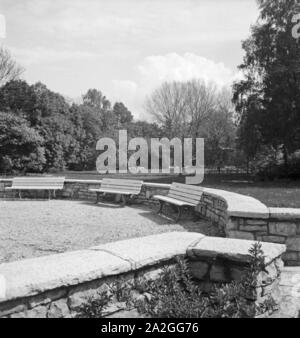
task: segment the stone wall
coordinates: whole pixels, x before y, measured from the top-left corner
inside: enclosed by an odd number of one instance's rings
[[[207,237],[197,233],[179,233],[175,232],[106,244],[84,250],[8,263],[0,265],[0,275],[5,282],[6,288],[4,298],[0,299],[0,317],[19,318],[25,318],[36,317],[43,318],[76,317],[84,304],[100,297],[105,293],[111,296],[110,300],[103,312],[104,317],[128,317],[139,316],[135,308],[125,303],[121,290],[130,290],[130,299],[146,297],[139,287],[141,279],[155,280],[164,266],[173,266],[177,257],[187,257],[190,261],[192,274],[206,287],[215,283],[229,282],[233,280],[239,280],[248,268],[250,256],[248,250],[254,243],[249,241]],[[278,300],[278,281],[283,264],[280,258],[286,249],[284,245],[264,243],[262,248],[265,256],[265,272],[259,277],[257,286],[253,294],[253,302],[260,302],[270,297]]]
[[[269,219],[250,219],[239,217],[231,217],[227,225],[227,237],[261,241],[266,242],[285,244],[287,246],[287,250],[283,258],[286,265],[291,266],[300,266],[300,210],[275,208],[269,208]]]
[[[287,245],[287,251],[283,258],[286,265],[295,266],[300,266],[300,209],[291,209],[269,208],[259,201],[251,197],[225,191],[213,189],[203,188],[203,195],[200,203],[195,210],[199,217],[209,219],[216,230],[212,231],[222,237],[270,242],[278,243]],[[100,187],[102,181],[88,180],[66,180],[63,191],[57,192],[57,198],[86,200],[93,201],[96,197],[95,193],[89,191],[89,189]],[[158,201],[153,200],[152,196],[157,194],[166,195],[170,187],[168,184],[144,183],[142,190],[140,195],[136,197],[134,203],[143,203],[154,208]],[[11,186],[11,180],[0,180],[0,198],[16,198],[18,193],[10,191],[4,192],[5,187]],[[47,198],[47,192],[27,191],[22,193],[24,197],[35,198]]]

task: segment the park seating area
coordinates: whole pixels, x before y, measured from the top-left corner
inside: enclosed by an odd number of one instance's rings
[[[111,179],[103,179],[101,185],[101,189],[90,189],[91,192],[96,192],[96,205],[100,199],[105,197],[107,194],[120,195],[122,202],[122,207],[126,205],[132,197],[138,195],[141,191],[143,181],[133,180]]]
[[[177,183],[173,183],[169,191],[167,196],[156,195],[152,197],[160,202],[160,207],[158,213],[162,212],[165,204],[169,204],[173,205],[177,207],[177,211],[176,222],[180,219],[182,215],[183,208],[188,207],[195,208],[200,202],[203,192],[203,188],[195,186]]]
[[[22,199],[22,191],[25,190],[43,190],[48,191],[48,197],[50,200],[52,191],[53,195],[55,199],[56,191],[61,190],[63,190],[65,179],[64,177],[18,177],[13,179],[11,187],[8,187],[4,190],[17,190],[19,195],[19,198]]]

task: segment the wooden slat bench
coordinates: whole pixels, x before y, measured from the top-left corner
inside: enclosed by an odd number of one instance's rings
[[[13,178],[12,185],[13,186],[5,188],[5,190],[17,190],[19,193],[19,198],[21,199],[22,197],[21,192],[24,190],[47,190],[48,192],[49,200],[51,197],[51,191],[53,192],[54,198],[55,196],[55,192],[58,190],[62,190],[64,186],[65,178],[63,177],[16,177],[18,178]]]
[[[201,187],[177,183],[173,183],[169,191],[167,196],[156,195],[152,197],[160,202],[160,207],[157,213],[161,213],[163,209],[165,203],[177,206],[178,213],[176,218],[176,222],[179,220],[182,214],[182,209],[185,207],[196,207],[199,203],[201,199],[203,193],[203,189]]]
[[[128,201],[128,199],[133,197],[134,195],[138,195],[141,191],[143,181],[118,179],[103,179],[101,185],[100,189],[89,189],[89,191],[96,192],[97,196],[96,201],[96,205],[99,201],[101,196],[102,197],[103,197],[107,194],[121,195],[122,202],[122,206],[125,206]]]

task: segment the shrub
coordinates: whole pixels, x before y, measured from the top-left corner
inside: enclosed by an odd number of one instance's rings
[[[106,291],[105,292],[99,293],[99,295],[95,297],[90,297],[85,304],[84,304],[79,308],[77,318],[102,318],[103,316],[103,312],[111,300],[112,297],[113,296]]]
[[[205,294],[194,280],[190,274],[187,261],[180,259],[175,269],[166,269],[162,274],[158,280],[151,282],[147,291],[152,295],[151,300],[137,304],[138,308],[140,312],[154,318],[238,318],[249,318],[266,311],[275,305],[273,300],[269,300],[263,304],[256,304],[254,300],[256,295],[257,278],[263,267],[264,258],[260,243],[256,243],[249,251],[251,255],[251,260],[249,270],[239,282],[234,281],[228,284],[220,285],[215,285],[209,294]]]
[[[273,299],[269,299],[261,304],[256,304],[256,291],[258,275],[263,271],[264,256],[260,243],[255,243],[249,251],[251,258],[249,268],[241,280],[222,285],[215,285],[209,293],[204,293],[199,284],[193,278],[190,273],[187,260],[182,259],[178,259],[176,266],[165,268],[158,278],[154,280],[138,279],[135,286],[140,295],[145,295],[137,300],[130,299],[131,289],[126,290],[123,286],[114,287],[114,295],[101,294],[99,299],[89,300],[89,302],[81,308],[79,317],[92,318],[101,318],[103,315],[103,311],[112,300],[113,296],[118,301],[124,301],[132,307],[137,308],[141,315],[153,318],[251,318],[262,313],[269,311],[274,311],[276,305]]]

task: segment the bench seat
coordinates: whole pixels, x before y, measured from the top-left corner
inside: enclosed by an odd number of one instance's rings
[[[89,191],[99,193],[103,193],[114,194],[119,195],[117,194],[129,195],[133,195],[133,192],[131,191],[124,191],[126,190],[122,191],[118,190],[100,189],[89,189]]]
[[[160,202],[160,207],[158,213],[162,212],[163,207],[165,203],[169,204],[174,205],[178,208],[178,214],[176,218],[176,222],[180,219],[182,212],[182,207],[196,207],[200,202],[203,193],[203,189],[201,187],[177,183],[173,183],[167,195],[168,196],[156,195],[152,198]]]
[[[65,179],[64,177],[16,177],[18,178],[13,178],[12,185],[11,187],[7,187],[6,186],[5,191],[10,191],[15,190],[19,191],[19,198],[21,199],[22,197],[21,192],[25,190],[33,190],[37,191],[40,190],[44,190],[48,191],[50,200],[51,196],[50,192],[54,192],[53,193],[55,197],[55,192],[58,190],[63,190]]]
[[[155,195],[157,196],[153,196],[153,198],[159,200],[163,201],[167,203],[173,204],[179,206],[195,206],[194,204],[185,202],[183,201],[178,200],[174,198],[171,198],[167,196],[163,196]]]
[[[122,206],[126,206],[125,205],[128,201],[128,197],[132,197],[139,194],[141,191],[143,181],[132,180],[112,179],[103,179],[101,185],[102,186],[98,189],[89,189],[89,191],[94,192],[96,192],[97,196],[96,200],[96,204],[99,202],[100,196],[105,196],[106,194],[121,195],[122,202]]]

